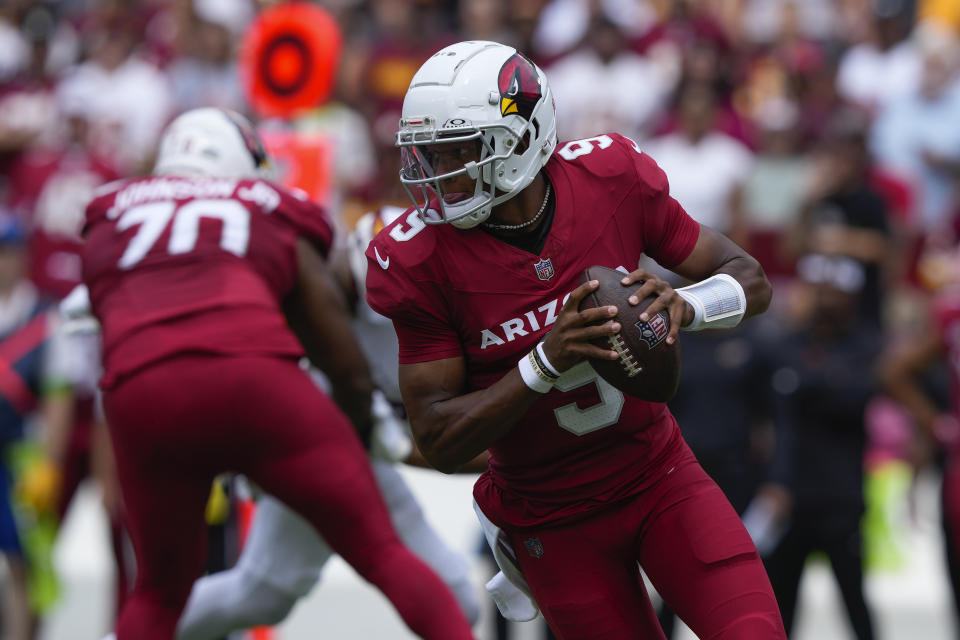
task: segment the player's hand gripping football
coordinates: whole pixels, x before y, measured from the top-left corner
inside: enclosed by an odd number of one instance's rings
[[[629,298],[630,305],[636,305],[649,296],[653,296],[657,298],[639,314],[638,319],[645,322],[665,308],[670,316],[670,325],[669,332],[666,342],[671,345],[676,341],[680,328],[692,322],[694,318],[694,309],[674,290],[671,285],[654,274],[642,269],[637,269],[622,278],[621,283],[626,286],[638,283],[643,283]]]
[[[591,344],[591,340],[616,334],[622,328],[618,322],[605,322],[617,315],[617,306],[604,306],[591,308],[580,311],[579,307],[582,300],[599,287],[598,280],[591,280],[577,287],[569,296],[562,308],[553,327],[544,340],[544,350],[550,363],[561,373],[588,358],[615,360],[619,357],[618,352]]]

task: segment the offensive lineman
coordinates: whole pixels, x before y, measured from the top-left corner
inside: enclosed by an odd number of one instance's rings
[[[349,301],[356,296],[352,327],[370,365],[374,383],[384,394],[374,402],[375,425],[372,436],[371,463],[379,489],[389,509],[392,521],[404,543],[447,583],[468,620],[474,624],[479,617],[479,605],[467,562],[444,542],[430,526],[414,496],[391,460],[402,458],[409,452],[409,438],[403,425],[398,422],[389,403],[400,403],[396,369],[396,337],[390,322],[369,308],[362,296],[367,267],[364,251],[374,235],[403,211],[393,207],[386,207],[362,217],[348,238],[345,249],[335,248],[330,257],[330,267]],[[314,530],[298,515],[274,498],[264,495],[258,501],[258,508],[247,542],[235,567],[200,579],[195,584],[178,627],[177,640],[208,640],[222,637],[233,631],[263,625],[274,625],[285,619],[297,601],[313,588],[332,552]]]
[[[767,308],[772,290],[758,263],[722,234],[694,222],[670,196],[664,172],[630,140],[613,133],[557,145],[554,100],[543,72],[509,46],[478,41],[453,44],[431,57],[416,74],[405,97],[397,140],[404,160],[401,178],[416,206],[376,237],[368,250],[368,301],[373,309],[393,320],[400,344],[400,387],[419,449],[436,468],[451,472],[484,449],[490,449],[490,468],[474,486],[478,513],[505,574],[528,591],[559,639],[663,638],[636,565],[640,563],[661,595],[699,637],[730,640],[786,639],[776,601],[756,550],[733,508],[696,462],[666,406],[626,396],[597,376],[585,357],[616,359],[618,353],[589,343],[619,331],[617,324],[589,325],[609,319],[616,311],[607,307],[578,312],[578,304],[598,283],[577,284],[582,270],[593,264],[634,269],[622,282],[637,285],[633,303],[653,294],[659,298],[637,319],[642,322],[664,308],[670,310],[672,343],[680,326],[690,330],[730,326]],[[654,275],[635,268],[643,252],[696,284],[677,292]],[[504,565],[517,562],[519,573]]]
[[[333,233],[322,209],[296,194],[258,177],[268,162],[256,132],[241,116],[218,109],[197,109],[181,115],[165,130],[153,176],[110,184],[87,207],[83,264],[93,310],[103,329],[104,405],[116,455],[118,472],[138,564],[137,580],[117,623],[117,640],[170,640],[204,557],[205,534],[203,513],[211,480],[222,471],[240,471],[303,515],[337,552],[390,599],[408,626],[423,638],[472,638],[469,626],[445,585],[401,544],[392,527],[359,439],[346,418],[297,364],[304,351],[334,382],[334,396],[361,434],[369,428],[370,383],[367,365],[351,334],[348,313],[323,261]]]

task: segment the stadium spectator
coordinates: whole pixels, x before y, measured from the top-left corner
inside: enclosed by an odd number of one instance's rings
[[[617,0],[604,0],[594,3],[584,0],[551,0],[543,4],[530,41],[531,55],[546,64],[569,52],[581,44],[594,17],[601,17],[616,24],[631,41],[646,34],[660,22],[664,8],[655,0],[640,0],[636,2],[624,2]]]
[[[11,64],[7,71],[2,70],[6,63],[0,60],[0,198],[4,198],[4,192],[13,186],[9,174],[12,165],[18,161],[21,154],[35,144],[50,144],[56,140],[59,133],[56,94],[57,76],[52,72],[51,49],[59,28],[53,13],[46,7],[36,6],[29,10],[26,6],[14,6],[7,17],[0,13],[0,40],[12,36],[24,47],[24,61]],[[19,46],[14,41],[1,45],[7,55],[17,52]],[[4,31],[4,25],[11,26],[8,20],[19,27],[19,31]]]
[[[921,79],[923,63],[915,41],[911,36],[913,17],[909,10],[909,0],[874,0],[869,3],[872,10],[872,29],[868,39],[855,44],[845,51],[841,59],[836,80],[838,92],[845,100],[871,113],[876,113],[885,108],[891,101],[916,91]]]
[[[451,37],[440,25],[445,26],[442,14],[437,6],[428,2],[411,5],[404,0],[373,0],[371,5],[375,18],[372,22],[372,32],[367,35],[361,63],[361,94],[353,102],[354,106],[360,107],[370,123],[379,164],[378,173],[385,192],[389,194],[396,182],[394,134],[404,93],[416,69],[437,47],[450,41]],[[383,193],[376,193],[374,197],[381,197]]]
[[[148,166],[162,129],[172,114],[173,105],[168,78],[150,61],[145,58],[142,44],[146,19],[132,12],[112,14],[105,10],[84,36],[89,58],[65,73],[62,82],[63,89],[80,98],[85,103],[95,143],[125,171],[138,171]]]
[[[408,626],[423,638],[472,638],[469,626],[443,582],[399,542],[377,490],[359,438],[370,436],[370,377],[365,361],[352,335],[346,310],[323,261],[332,241],[332,229],[322,209],[305,198],[260,178],[269,161],[255,130],[238,114],[210,108],[185,112],[166,129],[152,176],[113,183],[87,206],[83,275],[104,337],[104,407],[113,443],[129,529],[137,556],[137,581],[117,621],[117,640],[170,640],[193,582],[202,569],[205,539],[203,514],[211,482],[219,472],[239,471],[302,514],[337,552],[390,599]],[[304,352],[331,377],[334,396],[357,430],[296,364]]]
[[[8,198],[9,204],[23,220],[29,221],[31,229],[30,240],[31,279],[44,295],[60,299],[81,282],[80,235],[84,210],[97,187],[120,176],[109,156],[102,155],[90,136],[91,118],[85,96],[75,94],[66,87],[57,91],[57,112],[61,120],[58,135],[44,144],[36,143],[12,160],[9,171],[11,182]]]
[[[182,32],[183,51],[165,69],[170,85],[174,110],[181,111],[199,107],[217,107],[239,111],[245,110],[245,102],[240,87],[239,72],[236,61],[236,38],[242,34],[244,1],[201,0],[190,4],[193,11],[185,12],[188,18],[181,28]],[[239,18],[241,22],[235,27],[233,21]],[[227,5],[218,12],[219,5]]]
[[[960,160],[960,121],[956,118],[960,105],[960,42],[955,35],[927,22],[918,33],[922,55],[922,77],[918,87],[889,101],[877,115],[871,134],[870,145],[879,165],[908,181],[915,195],[916,208],[909,222],[918,233],[929,235],[942,233],[950,228],[956,210],[958,190],[956,177],[941,166]]]
[[[769,99],[757,112],[754,119],[759,133],[759,148],[750,172],[744,181],[743,206],[749,231],[748,249],[759,261],[770,278],[793,277],[793,259],[784,243],[794,225],[797,214],[801,210],[812,173],[811,157],[800,146],[799,108],[794,102],[784,99]]]
[[[711,68],[710,74],[728,72],[723,62],[728,60],[725,56],[731,52],[731,45],[726,28],[717,12],[711,4],[702,0],[679,0],[676,2],[660,3],[656,14],[657,22],[648,28],[636,44],[641,53],[658,43],[668,43],[686,53],[695,46],[702,46],[717,53],[717,57],[711,65],[706,65],[706,60],[702,59],[697,62]],[[696,77],[701,80],[705,78]]]
[[[508,3],[504,0],[465,0],[458,3],[458,30],[466,39],[483,40],[490,40],[512,45],[517,45],[519,36],[514,29],[510,19],[511,13]]]
[[[736,23],[737,33],[749,42],[756,44],[769,44],[777,40],[785,30],[794,30],[805,39],[821,42],[828,41],[837,35],[843,35],[841,29],[849,23],[845,20],[837,21],[837,15],[843,3],[836,0],[740,0],[733,5],[742,5],[732,20]]]
[[[626,35],[616,23],[599,13],[592,17],[585,35],[583,45],[559,59],[547,69],[562,118],[558,119],[558,136],[564,139],[577,139],[590,136],[599,131],[616,131],[635,140],[643,140],[649,137],[657,118],[665,107],[676,82],[676,77],[664,74],[660,66],[643,56],[629,49]]]
[[[829,129],[829,137],[821,145],[814,164],[813,177],[808,186],[793,235],[794,241],[800,244],[799,253],[810,252],[840,254],[856,259],[866,269],[862,295],[856,296],[861,305],[860,319],[876,329],[881,327],[886,288],[884,284],[892,271],[896,258],[885,201],[871,182],[871,159],[867,147],[865,126],[859,113],[845,112],[836,115]]]
[[[753,156],[749,149],[733,138],[714,129],[717,111],[717,96],[709,85],[697,83],[687,85],[680,90],[677,107],[678,131],[648,141],[643,146],[670,177],[670,193],[700,223],[724,233],[743,247],[748,243],[747,222],[743,208],[743,189],[752,168]]]

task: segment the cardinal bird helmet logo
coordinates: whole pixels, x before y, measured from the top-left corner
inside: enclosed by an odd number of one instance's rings
[[[531,117],[535,106],[542,96],[542,88],[535,64],[520,54],[514,54],[502,65],[498,78],[498,86],[500,94],[500,109],[502,117],[516,113],[528,121]]]

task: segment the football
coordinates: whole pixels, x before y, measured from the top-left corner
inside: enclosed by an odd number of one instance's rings
[[[647,322],[639,321],[639,314],[656,299],[652,295],[635,306],[629,305],[628,298],[641,284],[637,283],[627,286],[622,285],[623,272],[601,266],[591,266],[583,272],[580,283],[595,280],[599,281],[598,288],[580,302],[580,310],[611,305],[618,307],[618,314],[608,322],[620,322],[621,332],[595,341],[596,345],[619,352],[619,360],[590,359],[590,363],[599,375],[612,385],[627,394],[654,402],[665,402],[671,399],[677,390],[681,363],[679,341],[671,345],[665,341],[671,324],[667,310],[662,310]]]

